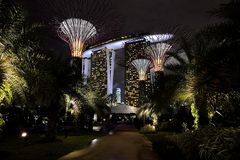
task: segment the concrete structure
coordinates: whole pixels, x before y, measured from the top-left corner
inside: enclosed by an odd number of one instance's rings
[[[139,89],[138,78],[138,74],[131,65],[132,61],[138,58],[145,57],[146,59],[146,54],[144,53],[144,49],[148,43],[154,43],[160,41],[165,41],[173,38],[173,34],[161,34],[159,40],[159,35],[150,35],[131,38],[124,39],[103,44],[96,47],[91,48],[83,53],[83,69],[82,71],[85,78],[85,83],[88,83],[88,81],[92,82],[95,89],[99,91],[102,96],[107,95],[114,95],[118,89],[118,93],[120,87],[121,93],[120,95],[119,92],[115,100],[119,103],[123,102],[127,105],[131,106],[138,107]],[[151,77],[149,73],[148,74],[146,82],[146,86],[147,92],[151,92]],[[154,39],[153,36],[158,36],[158,38]]]

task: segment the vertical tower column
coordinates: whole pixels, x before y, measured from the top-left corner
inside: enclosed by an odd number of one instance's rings
[[[82,68],[83,82],[85,84],[87,84],[87,80],[90,76],[91,72],[91,59],[89,58],[83,58],[82,61],[83,61],[82,64]]]
[[[121,98],[121,88],[117,88],[116,91],[116,100],[119,105],[122,101]]]
[[[113,94],[113,82],[114,76],[115,60],[115,51],[111,49],[107,49],[106,47],[106,51],[107,65],[107,95],[109,95]]]

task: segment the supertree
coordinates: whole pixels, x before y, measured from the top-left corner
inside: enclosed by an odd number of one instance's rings
[[[50,14],[50,19],[49,23],[53,24],[53,25],[57,32],[58,36],[68,44],[70,48],[72,60],[70,61],[77,67],[82,69],[82,55],[85,49],[90,46],[98,43],[102,41],[107,40],[113,37],[113,32],[116,37],[120,30],[121,18],[116,12],[109,0],[37,0],[43,9],[42,13],[47,14],[47,20]]]
[[[82,56],[82,54],[86,47],[86,41],[93,37],[97,34],[97,31],[94,25],[87,21],[83,19],[77,18],[72,18],[62,21],[58,29],[58,33],[59,37],[69,44],[71,51],[71,56],[73,57],[77,57],[81,58]]]
[[[173,46],[167,43],[162,42],[160,43],[153,44],[147,47],[146,47],[145,51],[149,56],[151,59],[153,63],[154,69],[155,72],[159,72],[160,70],[160,72],[164,71],[164,65],[169,55],[167,54],[166,53],[170,51],[172,47]]]
[[[150,63],[151,64],[150,60],[144,59],[135,59],[137,60],[133,60],[131,63],[137,71],[139,76],[139,105],[142,105],[143,104],[145,99],[146,99],[146,84],[147,76],[147,72],[149,68]]]
[[[154,93],[159,93],[161,89],[164,89],[165,84],[165,80],[164,75],[166,71],[167,66],[169,65],[173,66],[178,65],[180,65],[179,58],[179,52],[182,52],[181,49],[180,39],[182,38],[181,36],[185,34],[183,31],[186,31],[178,28],[171,31],[171,36],[168,40],[164,41],[161,40],[161,37],[157,36],[151,37],[151,36],[147,39],[149,42],[154,41],[154,43],[149,43],[149,45],[144,50],[147,56],[150,57],[151,61],[153,65],[154,76],[153,85],[153,89]]]

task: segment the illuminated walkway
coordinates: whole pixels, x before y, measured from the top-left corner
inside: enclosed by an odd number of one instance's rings
[[[61,158],[59,159],[62,160],[157,160],[155,154],[152,150],[151,144],[144,136],[140,134],[132,128],[130,127],[126,127],[120,126],[116,128],[117,132],[115,134],[103,137],[99,140],[98,140],[88,148],[81,150],[72,152],[68,154]]]

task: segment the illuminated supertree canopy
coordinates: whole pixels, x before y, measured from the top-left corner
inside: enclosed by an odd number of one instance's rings
[[[85,20],[76,18],[72,18],[65,20],[61,23],[59,27],[58,32],[59,37],[68,43],[70,47],[72,57],[82,57],[82,54],[86,47],[86,41],[88,40],[97,34],[97,31],[94,25],[91,23]]]
[[[148,60],[146,59],[137,59],[132,61],[132,65],[134,66],[138,73],[139,77],[139,81],[145,81],[147,78],[146,74],[150,64],[152,63]]]
[[[188,31],[187,33],[187,28],[177,27],[173,28],[168,28],[172,31],[165,32],[167,33],[171,33],[172,34],[167,34],[165,35],[170,35],[168,40],[162,40],[162,38],[158,36],[152,37],[151,36],[147,39],[149,43],[149,44],[144,50],[146,54],[151,60],[153,67],[154,73],[151,74],[155,76],[152,80],[153,84],[153,89],[155,93],[159,94],[164,87],[165,87],[166,75],[172,75],[176,76],[179,74],[178,72],[180,68],[184,67],[184,64],[186,64],[188,60],[187,61],[186,53],[184,48],[184,42],[188,40],[189,40],[190,37]]]
[[[164,34],[160,34],[153,36],[149,36],[145,38],[149,43],[149,44],[150,45],[145,48],[145,52],[150,58],[152,62],[154,67],[154,71],[157,72],[159,71],[162,72],[165,70],[167,64],[176,65],[179,63],[174,57],[178,57],[179,55],[180,50],[184,50],[184,42],[189,41],[191,37],[191,33],[190,29],[183,26],[164,26],[160,29],[162,30]],[[163,39],[162,35],[165,35],[166,39]]]
[[[164,65],[168,57],[168,55],[166,53],[170,51],[172,47],[172,45],[166,43],[160,42],[162,43],[156,43],[151,45],[147,47],[146,47],[145,51],[150,57],[152,61],[154,66],[154,70],[155,72],[160,71],[164,71]]]
[[[46,21],[52,25],[57,28],[57,32],[60,38],[67,42],[70,48],[72,57],[82,58],[82,53],[87,47],[108,39],[110,39],[114,36],[117,36],[120,31],[121,18],[118,15],[112,4],[109,0],[35,0],[41,5],[43,10],[42,13],[46,15]]]

